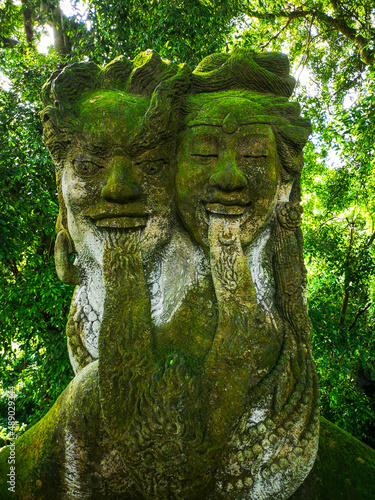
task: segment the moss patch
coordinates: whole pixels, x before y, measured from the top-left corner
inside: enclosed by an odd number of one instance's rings
[[[322,418],[321,425],[319,450],[317,459],[311,472],[303,484],[291,498],[293,500],[334,500],[338,499],[349,500],[369,500],[375,498],[375,450],[369,447],[328,421]]]

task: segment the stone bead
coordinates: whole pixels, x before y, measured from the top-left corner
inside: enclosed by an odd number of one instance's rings
[[[239,464],[237,463],[230,465],[228,468],[230,472],[231,475],[237,476],[241,474],[241,470]]]
[[[268,418],[267,418],[265,422],[265,426],[266,425],[268,429],[274,429],[276,425],[275,424],[272,419]]]
[[[97,316],[95,312],[93,311],[91,311],[88,316],[88,320],[91,322],[93,322],[97,321]]]
[[[275,474],[280,471],[280,466],[275,463],[273,463],[270,468],[270,471],[274,474]]]
[[[241,479],[237,481],[236,485],[235,485],[237,490],[239,490],[243,489],[244,485]]]
[[[83,309],[83,310],[87,316],[92,310],[92,308],[90,304],[88,304],[84,306]]]
[[[268,439],[264,439],[262,442],[262,448],[266,450],[267,449],[270,447],[270,441]]]
[[[258,423],[257,429],[260,434],[262,434],[266,432],[267,430],[266,426],[262,423],[260,423],[259,425]]]
[[[280,468],[284,469],[288,467],[289,466],[289,462],[285,457],[281,457],[283,458],[280,458],[279,463]]]
[[[258,455],[262,453],[263,451],[262,447],[259,444],[255,444],[252,449],[253,453],[256,455]]]
[[[297,447],[293,449],[294,454],[297,456],[301,456],[303,453],[303,449],[301,447]]]
[[[253,479],[249,477],[248,477],[244,479],[244,485],[248,487],[251,487],[253,484]]]
[[[278,439],[276,435],[274,434],[270,434],[269,438],[268,438],[270,442],[271,443],[273,444],[277,442]]]
[[[264,470],[263,468],[262,475],[265,478],[269,478],[271,476],[271,472],[269,468],[265,468]]]

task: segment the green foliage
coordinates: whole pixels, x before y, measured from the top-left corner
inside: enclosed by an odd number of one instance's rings
[[[53,257],[54,226],[58,210],[53,166],[42,140],[42,130],[38,114],[40,107],[38,100],[38,91],[50,72],[55,61],[47,60],[34,52],[26,53],[18,60],[10,59],[7,53],[3,52],[5,73],[11,83],[8,90],[0,89],[0,214],[0,302],[2,306],[0,316],[0,336],[1,340],[0,363],[2,378],[0,385],[0,424],[5,428],[6,412],[6,390],[11,386],[16,386],[19,394],[17,401],[17,420],[30,424],[46,412],[70,379],[72,374],[66,350],[64,331],[71,288],[61,284],[55,275]]]
[[[213,1],[195,0],[172,1],[167,0],[116,2],[112,4],[96,0],[89,0],[90,11],[89,18],[92,22],[91,32],[87,38],[82,40],[82,49],[85,54],[90,54],[90,58],[99,62],[108,61],[121,54],[126,54],[132,58],[140,52],[150,48],[154,49],[162,56],[174,61],[187,61],[192,65],[196,64],[204,57],[212,53],[217,52],[226,47],[233,23],[232,19],[236,12],[236,1],[212,0]],[[114,26],[116,32],[114,38]]]
[[[11,0],[6,0],[0,3],[0,28],[1,26],[0,35],[3,37],[12,37],[16,35],[22,35],[22,10],[21,6],[16,4]]]
[[[315,151],[311,146],[307,152],[302,182],[304,195],[305,221],[304,229],[306,262],[309,276],[309,308],[314,330],[313,345],[320,381],[323,415],[374,447],[375,397],[374,384],[375,376],[374,291],[375,257],[374,244],[375,234],[374,221],[375,211],[373,162],[374,158],[374,115],[373,79],[372,75],[351,106],[336,113],[316,142]]]

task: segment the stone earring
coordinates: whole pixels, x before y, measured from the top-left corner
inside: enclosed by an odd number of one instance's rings
[[[71,248],[72,246],[69,235],[65,229],[61,229],[57,235],[55,246],[54,254],[56,271],[59,278],[63,283],[71,285],[79,285],[80,281],[79,271],[78,267],[71,262],[70,256],[72,252]]]

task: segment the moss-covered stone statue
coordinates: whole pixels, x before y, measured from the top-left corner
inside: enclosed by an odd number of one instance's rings
[[[299,177],[303,165],[302,152],[310,131],[310,123],[300,117],[299,105],[289,101],[294,85],[287,58],[279,54],[256,54],[250,51],[211,55],[192,72],[186,65],[173,65],[150,50],[131,61],[121,56],[102,69],[91,63],[74,64],[53,74],[42,91],[44,136],[55,163],[60,206],[55,253],[57,273],[62,281],[76,285],[67,326],[69,356],[76,376],[47,415],[17,441],[16,499],[214,499],[361,498],[359,487],[346,486],[346,477],[330,473],[339,496],[324,496],[329,489],[321,472],[311,471],[318,453],[319,429],[318,390],[310,343],[311,329],[307,313],[302,245]],[[8,451],[4,449],[0,457],[1,470],[6,470]],[[12,498],[4,483],[0,483],[0,498]],[[374,477],[375,466],[366,467],[366,475]],[[322,445],[324,449],[327,426],[324,422]],[[357,454],[362,447],[352,441]]]

